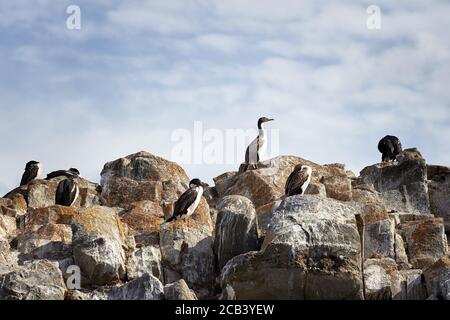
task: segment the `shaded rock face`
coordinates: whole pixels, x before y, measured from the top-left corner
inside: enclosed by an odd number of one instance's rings
[[[366,168],[361,171],[360,177],[353,182],[353,187],[365,187],[377,191],[385,206],[390,210],[409,212],[418,212],[426,214],[430,214],[430,205],[428,193],[427,178],[427,167],[424,160],[407,160],[399,164],[385,163],[377,164]]]
[[[124,278],[125,274],[125,265],[126,261],[124,249],[126,247],[123,227],[117,215],[117,211],[107,207],[95,207],[79,211],[73,219],[72,225],[73,239],[73,254],[75,262],[81,269],[83,279],[86,284],[99,285],[105,285]]]
[[[213,241],[212,234],[213,228],[208,205],[205,199],[202,200],[196,210],[188,220],[180,219],[173,222],[161,225],[160,238],[160,244],[165,277],[165,282],[170,283],[184,278],[189,287],[193,289],[199,298],[207,297],[212,294],[215,281],[215,258],[213,250]]]
[[[176,200],[179,195],[188,188],[189,179],[183,169],[175,163],[171,162],[159,157],[150,154],[146,152],[140,152],[106,164],[101,174],[101,184],[103,188],[102,196],[108,206],[120,206],[125,208],[134,202],[148,200],[159,203],[161,200],[172,201]]]
[[[49,207],[55,204],[55,193],[59,182],[65,179],[64,177],[59,177],[49,180],[33,180],[27,185],[17,188],[8,194],[8,198],[13,199],[18,195],[22,195],[25,200],[28,207],[33,209]],[[80,189],[79,197],[74,204],[75,207],[90,207],[100,205],[101,201],[100,187],[99,185],[88,181],[82,178],[76,178],[75,180]]]
[[[450,258],[447,256],[445,256],[424,271],[424,275],[428,297],[430,297],[433,299],[439,299],[450,300]]]
[[[63,279],[62,274],[57,265],[46,260],[35,260],[37,261],[27,262],[22,266],[9,273],[0,275],[0,300],[63,300],[66,289]]]
[[[218,266],[220,270],[232,257],[251,251],[255,251],[259,249],[259,243],[257,235],[255,218],[256,214],[252,202],[247,198],[240,196],[228,196],[223,198],[219,206],[219,211],[216,223],[216,233],[214,245],[218,260]]]
[[[442,217],[444,220],[446,232],[450,234],[450,168],[441,166],[428,166],[428,179],[430,180],[428,184],[430,203],[430,209],[431,213],[438,217]]]
[[[216,189],[220,197],[231,195],[240,195],[249,198],[253,203],[256,208],[276,200],[283,196],[286,181],[296,165],[300,164],[309,166],[313,168],[312,182],[316,187],[322,185],[324,186],[327,196],[333,198],[344,201],[350,201],[352,192],[351,181],[346,171],[339,166],[322,166],[298,157],[290,156],[280,156],[268,161],[261,163],[258,170],[253,170],[238,174],[227,174],[220,177],[216,178]]]
[[[260,252],[251,252],[237,256],[229,261],[222,270],[220,281],[223,289],[229,286],[234,290],[237,299],[312,299],[362,299],[362,289],[360,241],[354,216],[355,206],[328,199],[312,196],[294,196],[285,199],[272,216],[269,229]]]

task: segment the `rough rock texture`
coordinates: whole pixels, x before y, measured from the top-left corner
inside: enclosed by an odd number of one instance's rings
[[[134,250],[132,255],[128,258],[127,269],[127,276],[129,280],[132,280],[140,277],[147,273],[151,274],[163,282],[164,280],[163,270],[162,263],[162,258],[160,248],[156,246],[146,246]]]
[[[423,268],[431,265],[448,253],[448,246],[443,223],[442,218],[429,218],[425,220],[404,222],[398,226],[398,229],[403,238],[406,245],[406,250],[410,263],[416,268]]]
[[[383,163],[367,167],[361,171],[360,177],[353,182],[354,187],[365,187],[377,191],[387,208],[390,210],[411,212],[430,213],[430,209],[427,182],[427,167],[424,159],[412,160],[405,161],[399,164]]]
[[[360,241],[354,216],[355,206],[328,199],[312,196],[293,196],[285,199],[272,216],[267,234],[261,251],[242,254],[230,260],[223,269],[220,280],[223,290],[228,286],[232,287],[237,299],[313,299],[362,299],[362,289]]]
[[[309,165],[313,168],[312,183],[324,185],[328,197],[346,201],[350,200],[352,191],[351,185],[351,181],[345,170],[338,166],[322,166],[298,157],[290,156],[280,156],[260,164],[260,169],[248,171],[238,174],[232,173],[224,175],[215,179],[217,192],[222,197],[228,195],[241,195],[250,199],[256,208],[278,199],[284,195],[284,191],[286,180],[297,164]]]
[[[188,187],[189,179],[183,169],[175,163],[142,151],[138,153],[116,160],[105,165],[101,174],[101,184],[103,188],[102,196],[108,206],[117,206],[126,207],[134,202],[145,200],[149,200],[158,203],[162,200],[169,200],[174,201]]]
[[[35,260],[37,261],[27,262],[22,266],[9,273],[0,275],[0,300],[63,300],[66,290],[61,271],[59,270],[58,266],[46,260]]]
[[[168,300],[197,300],[197,298],[195,294],[192,290],[190,290],[186,283],[183,279],[181,279],[177,281],[167,285],[164,288],[165,299]]]
[[[427,166],[428,174],[428,179],[430,180],[428,184],[430,203],[430,209],[431,213],[435,215],[444,219],[446,231],[450,233],[450,168],[441,166]]]
[[[450,300],[450,258],[447,256],[445,256],[424,271],[424,275],[425,279],[428,296],[440,299]]]
[[[220,269],[233,257],[246,252],[258,250],[259,245],[256,228],[255,214],[255,210],[250,200],[242,196],[228,196],[223,198],[219,206],[219,211],[216,223],[216,233],[214,246],[218,261],[218,266]]]
[[[73,236],[73,254],[76,264],[81,268],[83,279],[87,284],[102,285],[108,284],[121,279],[125,277],[125,256],[124,247],[126,247],[122,224],[117,214],[117,210],[106,207],[95,207],[81,210],[73,218],[72,226]]]
[[[212,232],[213,228],[208,205],[203,198],[196,210],[189,219],[184,220],[180,219],[173,222],[161,225],[160,243],[165,277],[165,283],[170,283],[178,280],[182,278],[196,293],[199,298],[202,298],[212,294],[215,281],[215,258],[213,250],[213,245]]]

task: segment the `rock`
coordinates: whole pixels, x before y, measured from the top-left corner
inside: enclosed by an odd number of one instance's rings
[[[27,212],[27,205],[24,197],[20,194],[14,194],[16,195],[11,195],[11,199],[7,198],[0,198],[0,214],[1,214],[15,218],[17,218]]]
[[[317,183],[311,182],[305,192],[306,195],[318,195],[322,197],[327,197],[327,190],[324,184],[320,183]]]
[[[209,209],[205,199],[202,199],[195,212],[186,220],[181,219],[161,225],[160,242],[164,268],[165,282],[170,283],[184,278],[189,287],[193,289],[198,297],[201,298],[211,295],[214,287],[215,279],[215,259],[213,248],[212,230],[213,230]]]
[[[166,285],[164,288],[165,299],[168,300],[197,300],[197,298],[195,294],[192,290],[190,290],[186,283],[183,279],[181,279],[173,283]]]
[[[62,224],[69,225],[72,223],[72,219],[76,213],[78,209],[73,207],[68,207],[55,205],[49,207],[34,209],[29,209],[27,214],[22,216],[18,218],[20,232],[25,233],[31,233],[48,224]]]
[[[163,200],[169,201],[174,201],[188,188],[189,179],[185,172],[180,166],[175,163],[142,151],[114,161],[106,164],[101,174],[101,184],[103,188],[102,196],[108,206],[120,206],[127,209],[130,204],[139,201],[148,200],[159,203]]]
[[[365,261],[364,266],[365,299],[370,300],[385,300],[400,299],[402,291],[402,275],[398,272],[396,262],[390,258],[383,258],[381,259],[369,259]]]
[[[446,167],[438,166],[427,166],[429,182],[428,186],[430,202],[430,209],[431,213],[438,217],[442,217],[444,220],[446,232],[450,232],[450,168]]]
[[[351,186],[350,181],[345,170],[335,166],[321,166],[298,157],[290,156],[280,156],[273,159],[259,163],[260,169],[247,171],[239,174],[232,173],[223,175],[215,179],[216,185],[216,189],[220,197],[231,195],[240,195],[249,198],[253,203],[256,208],[277,200],[283,196],[286,180],[297,164],[310,165],[313,169],[312,184],[323,184],[326,190],[326,194],[330,197],[336,198],[340,200],[350,200],[351,196]]]
[[[237,299],[362,299],[361,254],[360,240],[354,215],[361,212],[360,206],[354,204],[340,202],[315,196],[293,196],[285,199],[272,215],[269,228],[260,252],[251,252],[237,256],[230,260],[221,271],[220,283],[224,291],[229,285],[233,290]]]
[[[159,246],[146,246],[135,250],[127,262],[127,276],[129,280],[133,280],[142,276],[147,273],[151,274],[157,278],[162,282],[164,281],[164,277],[163,273],[161,252]]]
[[[108,300],[162,300],[164,297],[164,288],[161,282],[157,278],[150,274],[145,274],[142,276],[121,286],[115,287],[108,293]]]
[[[388,210],[411,212],[417,212],[426,214],[430,214],[427,180],[427,169],[425,161],[421,159],[419,160],[411,160],[405,161],[399,164],[386,163],[382,163],[367,167],[362,170],[359,178],[355,179],[353,183],[353,188],[360,188],[365,187],[377,191]]]
[[[397,263],[399,269],[409,269],[413,267],[409,264],[409,263],[403,239],[398,233],[395,233],[395,259]]]
[[[401,234],[406,245],[406,250],[409,261],[413,266],[415,268],[422,269],[433,264],[448,253],[448,246],[446,236],[444,232],[444,227],[442,218],[429,218],[424,220],[404,222],[397,226],[397,231]]]
[[[12,217],[0,214],[0,239],[6,240],[10,238],[12,238],[16,236],[17,227],[16,226],[16,219]]]
[[[256,214],[257,230],[258,236],[262,243],[262,240],[263,242],[265,236],[269,229],[270,224],[270,220],[273,214],[280,205],[282,201],[278,199],[278,201],[271,202],[256,209]]]
[[[450,300],[450,259],[447,255],[436,262],[431,266],[424,271],[424,274],[428,296],[434,296],[438,299]]]
[[[0,275],[0,300],[63,300],[64,298],[66,289],[61,272],[57,266],[49,261],[45,260],[36,260],[29,262],[25,262],[24,265],[9,273]]]
[[[427,297],[426,287],[424,282],[422,278],[422,270],[415,269],[413,270],[401,270],[399,271],[403,280],[402,285],[402,289],[401,300],[425,300]]]
[[[57,224],[48,224],[39,228],[36,232],[30,233],[22,233],[17,239],[17,249],[21,254],[21,259],[24,260],[37,259],[60,260],[71,257],[72,255],[72,230],[69,225]]]
[[[164,288],[161,282],[155,277],[149,274],[144,274],[144,275],[123,285],[117,285],[110,287],[102,287],[95,290],[73,290],[68,293],[67,300],[162,300],[164,297]]]
[[[124,278],[125,276],[125,255],[124,248],[126,248],[125,237],[122,224],[117,214],[117,210],[106,207],[94,207],[80,210],[73,218],[72,226],[73,236],[73,253],[76,265],[80,267],[83,276],[82,281],[88,284],[99,285],[105,285]]]
[[[48,207],[55,204],[55,193],[58,185],[61,180],[66,179],[63,177],[59,177],[49,180],[39,180],[41,179],[34,180],[27,185],[17,188],[8,194],[8,198],[14,198],[19,194],[23,196],[29,208],[35,209]],[[74,204],[75,207],[90,207],[99,205],[101,201],[100,196],[100,186],[82,178],[77,178],[75,179],[80,189],[79,197]]]
[[[163,208],[158,204],[154,202],[150,201],[142,201],[131,204],[130,209],[126,211],[122,217],[122,221],[128,225],[130,229],[130,234],[137,236],[145,234],[153,233],[158,234],[160,229],[160,225],[164,222],[164,215]]]
[[[216,224],[216,234],[214,246],[218,259],[218,266],[220,270],[226,263],[230,259],[237,255],[251,251],[257,251],[260,247],[257,236],[255,216],[255,210],[251,201],[243,196],[228,196],[223,198],[219,206],[219,212]]]
[[[364,255],[365,259],[386,257],[387,258],[395,258],[395,225],[391,220],[388,213],[383,205],[369,204],[371,203],[362,205],[363,211],[362,215],[364,227]]]

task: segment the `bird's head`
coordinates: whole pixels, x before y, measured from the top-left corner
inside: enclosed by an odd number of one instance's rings
[[[33,161],[29,161],[26,165],[26,168],[30,168],[30,167],[39,165],[40,163],[37,161],[31,160]]]
[[[196,179],[198,178],[191,180],[189,184],[190,188],[198,187],[203,185],[203,183],[199,180],[201,179]]]
[[[80,176],[80,173],[78,169],[74,168],[70,168],[68,171],[73,174],[78,176],[79,174]]]
[[[261,124],[264,123],[269,122],[275,120],[270,118],[265,117],[261,117],[260,119],[259,117],[258,123],[258,127],[261,127]]]

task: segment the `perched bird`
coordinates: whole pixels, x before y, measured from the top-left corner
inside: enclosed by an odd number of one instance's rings
[[[266,146],[265,132],[262,125],[267,122],[275,120],[274,119],[270,119],[266,117],[261,117],[258,121],[258,127],[259,133],[257,137],[250,143],[246,150],[245,159],[245,163],[248,165],[252,165],[256,169],[258,164],[260,159],[260,155],[264,150]]]
[[[54,178],[64,176],[68,178],[74,177],[72,178],[74,178],[79,176],[80,174],[79,170],[75,168],[71,168],[68,170],[59,170],[52,172],[48,174],[45,180],[49,180]]]
[[[400,141],[397,137],[389,135],[388,135],[381,139],[378,145],[378,149],[382,155],[382,162],[386,162],[395,161],[397,156],[401,154],[402,152],[402,145]]]
[[[203,186],[204,184],[198,179],[192,179],[189,184],[189,189],[184,192],[175,203],[174,206],[173,215],[165,221],[165,223],[170,222],[177,219],[182,217],[186,218],[194,213],[199,204],[204,191]]]
[[[33,180],[39,178],[42,172],[42,164],[36,161],[30,161],[26,164],[25,171],[22,176],[21,183],[20,181],[20,186],[26,185],[27,184]]]
[[[69,207],[73,205],[77,199],[79,195],[79,188],[76,182],[73,177],[62,180],[58,185],[57,188],[55,195],[55,204],[58,205],[67,206]]]
[[[296,165],[293,171],[288,178],[285,187],[285,196],[291,196],[299,194],[302,195],[304,194],[311,180],[312,168],[308,166],[299,164],[300,165]]]

